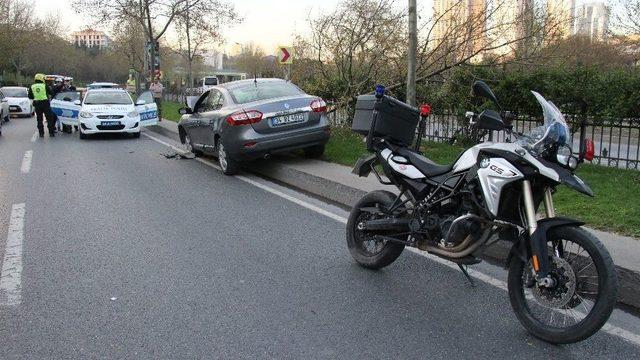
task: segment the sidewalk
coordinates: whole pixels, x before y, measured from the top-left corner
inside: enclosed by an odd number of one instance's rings
[[[365,194],[370,191],[382,189],[397,192],[395,187],[381,185],[374,175],[364,178],[360,178],[351,173],[352,168],[337,164],[287,155],[281,155],[268,160],[253,161],[245,170],[253,172],[334,202],[345,207],[352,207]],[[603,242],[608,249],[618,269],[620,284],[619,300],[640,310],[640,240],[607,232],[588,229]],[[170,121],[162,121],[157,125],[148,129],[154,131],[177,140],[177,124]],[[499,263],[503,262],[508,251],[507,244],[491,247],[486,253],[488,260]]]

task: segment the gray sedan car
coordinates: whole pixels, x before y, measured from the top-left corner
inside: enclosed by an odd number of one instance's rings
[[[238,172],[240,162],[268,156],[273,153],[302,149],[308,157],[319,157],[323,154],[325,145],[329,141],[330,131],[326,113],[326,103],[320,98],[307,94],[292,83],[279,79],[253,79],[226,83],[211,88],[201,95],[192,107],[182,108],[179,112],[183,115],[178,127],[181,141],[196,155],[205,153],[218,157],[223,172],[228,175]]]

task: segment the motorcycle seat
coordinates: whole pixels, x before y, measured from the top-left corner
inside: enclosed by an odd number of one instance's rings
[[[420,154],[410,149],[405,148],[401,148],[396,152],[400,155],[408,159],[410,163],[416,167],[420,171],[428,177],[433,177],[444,174],[450,172],[453,168],[454,164],[446,165],[439,165],[435,163],[431,160]]]

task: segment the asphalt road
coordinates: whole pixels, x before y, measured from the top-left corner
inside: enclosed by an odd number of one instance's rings
[[[0,145],[0,250],[6,262],[6,240],[11,238],[14,205],[25,204],[21,269],[6,270],[20,275],[18,304],[7,304],[7,294],[0,294],[0,359],[141,358],[183,359],[192,358],[343,358],[348,359],[395,358],[471,358],[475,359],[530,358],[628,359],[640,357],[640,345],[604,331],[577,345],[553,346],[535,339],[521,327],[511,310],[505,290],[482,281],[472,289],[458,270],[408,251],[393,265],[377,273],[355,266],[346,248],[344,223],[325,215],[345,216],[341,210],[251,176],[228,177],[202,161],[167,159],[162,154],[173,150],[146,136],[139,139],[112,137],[80,141],[76,134],[31,140],[35,130],[35,120],[14,119],[4,127]],[[637,338],[638,318],[619,312],[613,325],[624,325]],[[490,277],[504,278],[504,271],[485,265],[478,268]],[[32,165],[26,170],[23,158],[28,150],[32,150]]]

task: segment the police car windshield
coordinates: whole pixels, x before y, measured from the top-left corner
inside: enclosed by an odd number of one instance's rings
[[[124,92],[118,92],[96,91],[90,91],[86,96],[84,103],[84,105],[130,105],[134,103],[128,93]]]
[[[29,97],[28,96],[27,89],[25,88],[3,88],[2,91],[6,97],[25,98]]]

